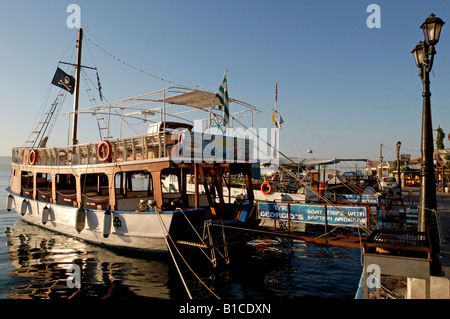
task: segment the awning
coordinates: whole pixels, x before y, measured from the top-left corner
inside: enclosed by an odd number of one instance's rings
[[[289,158],[281,157],[278,160],[278,164],[283,165],[290,165],[309,166],[324,165],[328,165],[332,164],[339,163],[340,159],[325,159],[307,158],[303,158],[293,157]],[[266,159],[261,161],[263,163],[266,161],[270,163],[271,159]]]
[[[302,166],[307,166],[324,165],[329,165],[337,163],[339,163],[339,160],[337,159],[318,159],[312,158],[314,159],[304,159],[298,163]]]
[[[163,102],[171,104],[184,105],[202,109],[208,108],[216,106],[221,105],[221,104],[215,93],[211,93],[197,90],[193,90],[188,92],[179,94],[165,98],[156,100],[158,102]],[[229,99],[229,103],[235,102],[237,100]]]

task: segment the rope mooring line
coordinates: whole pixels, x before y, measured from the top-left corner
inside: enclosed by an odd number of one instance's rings
[[[173,245],[175,249],[185,264],[192,273],[198,280],[212,295],[218,299],[221,299],[218,295],[213,292],[201,279],[190,266],[180,251],[172,238],[169,233],[157,209],[155,209],[155,211],[160,221],[160,225],[164,234],[168,234],[165,237],[167,246],[168,246],[170,252],[172,251],[171,250],[167,241],[167,237],[169,238]],[[189,292],[189,291],[183,277],[182,276],[181,272],[179,272],[181,278],[190,297],[190,299],[193,299]],[[172,254],[172,257],[178,270],[178,267],[174,256]]]

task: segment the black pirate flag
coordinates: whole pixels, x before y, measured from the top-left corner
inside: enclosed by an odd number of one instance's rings
[[[57,86],[66,90],[72,94],[74,93],[75,79],[75,78],[67,74],[62,70],[58,67],[51,83]]]

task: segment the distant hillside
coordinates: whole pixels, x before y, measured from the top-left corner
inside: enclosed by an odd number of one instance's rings
[[[0,170],[11,170],[11,157],[9,156],[0,156]]]

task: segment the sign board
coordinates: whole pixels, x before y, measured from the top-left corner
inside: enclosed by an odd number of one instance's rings
[[[411,154],[400,154],[400,161],[403,162],[410,162],[411,158]]]
[[[196,132],[183,131],[179,134],[177,148],[174,149],[176,152],[172,159],[175,161],[177,160],[185,162],[188,161],[200,162],[204,161],[208,163],[248,163],[253,161],[253,141],[249,139],[238,138],[234,137]]]
[[[303,204],[273,203],[264,203],[260,202],[258,205],[258,218],[260,219],[284,221],[298,222],[302,222],[314,224],[325,224],[325,206],[327,210],[327,224],[334,226],[356,227],[361,226],[367,226],[367,207],[345,206],[313,205]]]
[[[361,195],[355,194],[341,194],[341,200],[353,203],[363,203],[374,204],[378,203],[378,195],[374,194],[359,194]]]

